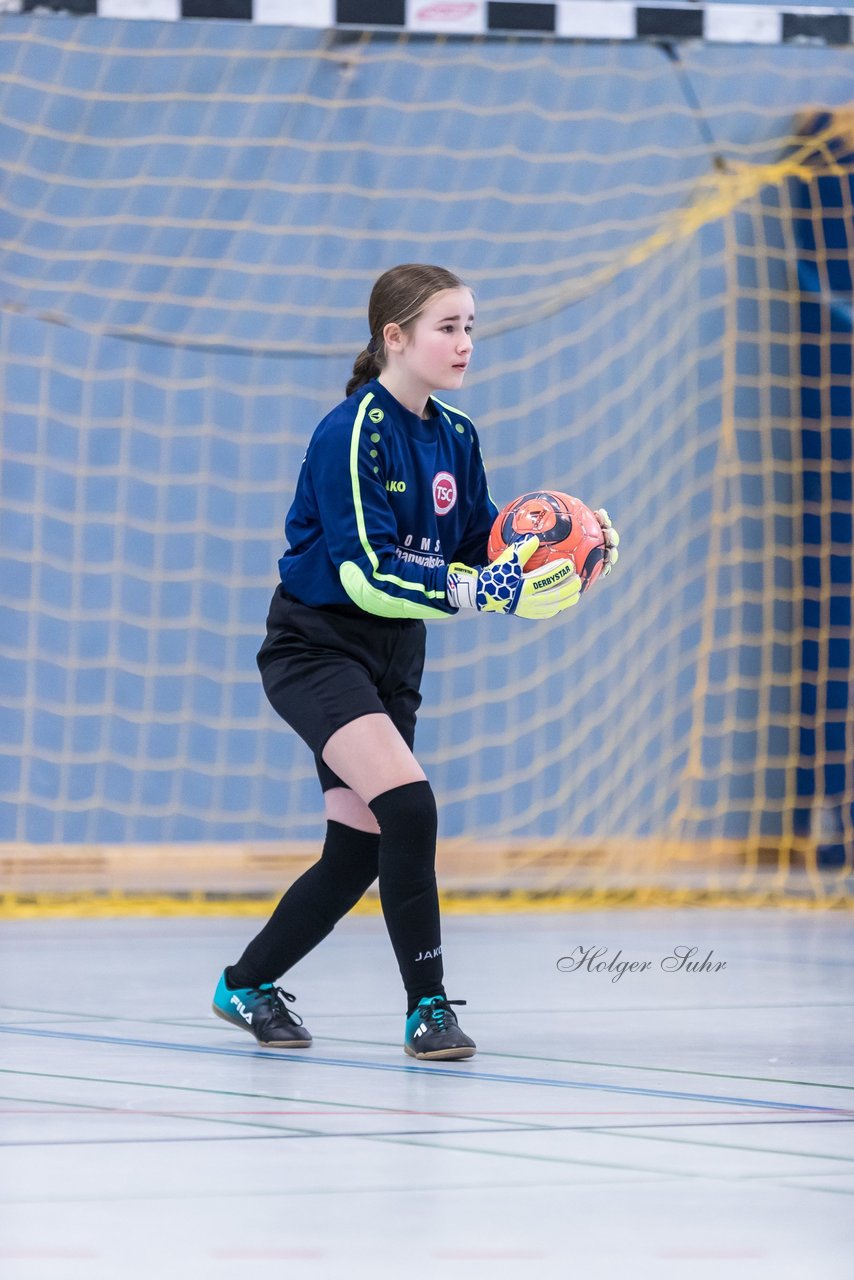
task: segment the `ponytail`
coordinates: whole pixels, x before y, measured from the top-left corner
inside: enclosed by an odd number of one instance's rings
[[[352,376],[347,384],[345,394],[348,398],[355,391],[380,374],[382,368],[375,353],[371,352],[369,348],[364,348],[356,359],[353,366]]]

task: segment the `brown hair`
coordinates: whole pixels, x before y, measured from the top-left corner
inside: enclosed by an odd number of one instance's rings
[[[383,273],[374,284],[368,306],[368,318],[371,336],[369,343],[360,353],[354,362],[353,373],[345,388],[347,396],[377,376],[385,366],[387,358],[383,334],[386,325],[396,323],[404,330],[410,327],[421,313],[433,295],[444,290],[465,287],[464,282],[446,268],[422,264],[400,264]]]

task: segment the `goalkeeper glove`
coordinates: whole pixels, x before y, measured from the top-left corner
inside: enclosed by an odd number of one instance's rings
[[[620,540],[619,534],[613,526],[607,511],[603,508],[595,511],[594,513],[602,529],[605,543],[605,549],[602,576],[607,576],[616,564],[619,556],[618,548]]]
[[[547,619],[576,603],[581,593],[581,582],[571,557],[554,561],[526,575],[523,568],[539,546],[539,538],[532,536],[522,542],[510,544],[488,567],[474,568],[458,563],[449,565],[447,592],[449,602],[457,608],[472,608],[482,612],[513,613],[530,619]]]

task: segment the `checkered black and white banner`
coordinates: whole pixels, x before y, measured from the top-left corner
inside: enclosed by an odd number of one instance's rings
[[[370,29],[467,36],[489,34],[589,39],[608,39],[773,44],[804,42],[837,47],[854,43],[854,16],[851,9],[780,7],[770,5],[654,2],[639,5],[625,0],[558,0],[554,3],[526,3],[515,0],[0,0],[1,12],[59,11],[79,15],[161,20],[194,19],[242,20],[262,24],[317,28]]]

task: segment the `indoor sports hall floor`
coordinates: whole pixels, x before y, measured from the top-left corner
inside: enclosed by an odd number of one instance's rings
[[[316,1039],[309,1051],[271,1054],[208,1013],[216,976],[258,924],[247,919],[20,920],[3,924],[0,1274],[5,1280],[92,1277],[237,1277],[267,1273],[329,1278],[467,1276],[729,1278],[848,1280],[854,1255],[854,935],[846,912],[650,911],[445,917],[447,994],[469,1000],[459,1019],[481,1046],[476,1058],[447,1066],[415,1063],[401,1052],[402,1009],[394,960],[379,917],[351,916],[286,982]],[[651,962],[635,972],[560,971],[558,962],[579,947],[607,948],[604,960]],[[668,972],[660,966],[676,946],[692,946],[720,970]]]

